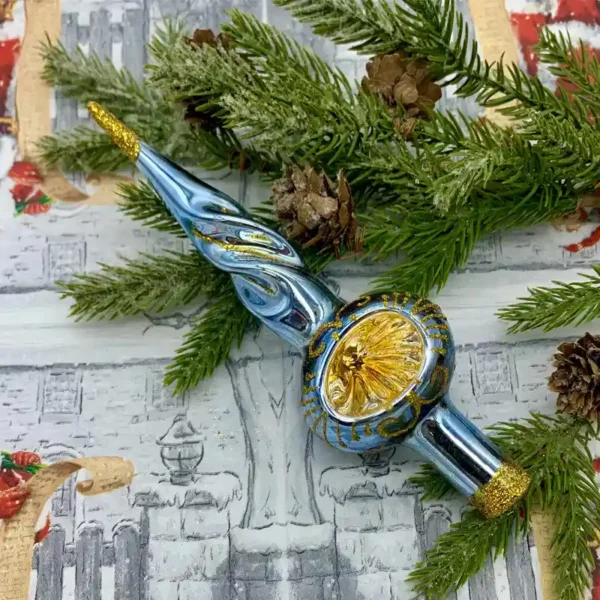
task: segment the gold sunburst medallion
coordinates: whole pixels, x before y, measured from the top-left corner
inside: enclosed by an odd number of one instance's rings
[[[416,326],[402,314],[391,311],[381,311],[369,315],[357,322],[342,338],[334,350],[327,367],[325,382],[325,399],[332,410],[340,416],[355,418],[364,417],[391,409],[397,399],[418,376],[424,359],[424,341]]]

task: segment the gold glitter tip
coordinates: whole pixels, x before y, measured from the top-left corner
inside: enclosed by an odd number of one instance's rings
[[[99,126],[103,128],[108,133],[112,140],[126,155],[130,159],[135,162],[139,156],[140,148],[140,144],[136,135],[111,113],[106,110],[96,102],[89,102],[87,106],[89,112]]]
[[[519,466],[512,463],[503,463],[499,469],[489,481],[481,487],[470,499],[472,505],[480,511],[485,518],[493,518],[499,516],[511,508],[524,497],[531,483],[531,477]]]

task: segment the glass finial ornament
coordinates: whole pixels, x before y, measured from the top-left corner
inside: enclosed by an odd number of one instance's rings
[[[230,273],[236,290],[244,306],[282,338],[306,352],[301,403],[308,426],[329,445],[350,452],[376,451],[398,442],[410,447],[434,464],[447,479],[486,517],[495,517],[508,510],[526,494],[531,479],[521,467],[504,459],[488,438],[453,406],[447,393],[454,366],[455,353],[450,327],[439,306],[427,299],[401,292],[379,293],[344,302],[305,270],[300,256],[285,238],[257,221],[237,202],[191,174],[138,139],[127,127],[96,103],[88,104],[90,113],[142,172],[190,238],[198,252],[218,268]]]

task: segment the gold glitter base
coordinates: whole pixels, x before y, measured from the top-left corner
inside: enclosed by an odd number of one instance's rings
[[[470,499],[471,504],[481,512],[485,518],[493,518],[502,514],[514,506],[519,500],[523,498],[530,486],[531,478],[520,466],[512,463],[503,463],[491,480],[482,486]]]

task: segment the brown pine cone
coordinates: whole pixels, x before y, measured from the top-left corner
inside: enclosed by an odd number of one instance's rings
[[[194,123],[204,129],[213,130],[223,125],[223,121],[215,113],[215,109],[209,109],[198,110],[198,108],[207,103],[209,99],[203,96],[193,96],[184,100],[184,105],[186,109],[184,116],[184,120],[190,123]],[[226,35],[220,32],[217,36],[211,29],[196,29],[193,33],[192,37],[187,40],[191,45],[200,46],[222,47],[226,49],[232,45],[232,40]]]
[[[398,106],[402,106],[406,113],[403,118],[396,119],[394,123],[397,131],[403,136],[407,138],[411,137],[418,119],[426,117],[425,107],[432,108],[442,95],[441,87],[435,83],[427,60],[421,59],[415,59],[400,50],[391,54],[379,55],[370,59],[366,66],[367,76],[363,78],[362,85],[363,89],[376,95],[389,106],[392,111],[396,110]]]
[[[283,226],[286,237],[291,240],[296,240],[305,247],[315,246],[322,249],[333,247],[336,256],[340,256],[340,245],[344,244],[352,251],[360,252],[361,238],[357,231],[357,224],[350,189],[342,172],[338,173],[338,184],[337,189],[325,173],[318,174],[312,167],[308,166],[303,170],[298,167],[288,167],[284,178],[274,182],[272,189],[272,197],[276,213]]]
[[[549,378],[549,390],[558,393],[557,406],[559,410],[565,413],[581,416],[590,419],[595,419],[599,417],[600,409],[600,336],[594,336],[588,333],[575,342],[562,343],[558,347],[559,353],[554,355],[554,364],[556,370]]]

